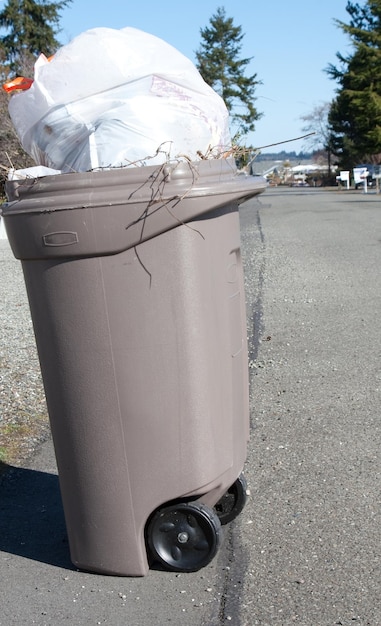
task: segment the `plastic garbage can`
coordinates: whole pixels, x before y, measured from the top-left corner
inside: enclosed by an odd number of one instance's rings
[[[72,562],[80,569],[117,575],[144,576],[154,560],[173,571],[194,571],[209,563],[218,549],[222,524],[235,517],[244,505],[245,485],[241,474],[245,461],[249,427],[246,322],[238,207],[241,202],[264,191],[266,184],[261,177],[238,175],[233,161],[221,159],[194,163],[180,162],[166,165],[58,175],[7,182],[8,203],[2,212],[13,254],[22,261],[50,419]]]

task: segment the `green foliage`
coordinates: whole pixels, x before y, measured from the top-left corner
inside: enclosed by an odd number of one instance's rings
[[[257,74],[245,77],[245,71],[252,58],[239,58],[242,47],[241,43],[244,35],[240,26],[234,26],[232,18],[227,18],[224,9],[220,7],[210,20],[210,26],[200,30],[202,41],[199,49],[196,53],[197,67],[205,81],[222,97],[232,117],[232,121],[237,126],[239,135],[245,134],[255,129],[255,121],[261,117],[254,104],[255,100],[254,95],[256,87],[261,82],[257,80]]]
[[[381,0],[367,0],[364,6],[348,1],[346,9],[350,16],[349,24],[336,20],[337,24],[350,38],[353,48],[353,53],[345,57],[338,53],[339,66],[329,65],[327,72],[338,84],[337,95],[331,105],[328,119],[331,132],[330,142],[333,153],[339,157],[341,166],[351,169],[356,163],[367,161],[380,162],[381,158]]]
[[[48,2],[48,0],[9,0],[0,13],[0,28],[7,32],[0,39],[0,50],[6,67],[10,73],[19,74],[25,73],[25,67],[31,68],[31,59],[35,59],[42,52],[48,56],[54,53],[59,46],[56,36],[59,31],[58,25],[60,16],[60,11],[73,0],[62,0],[58,2]]]
[[[34,62],[41,52],[49,56],[55,52],[60,45],[55,36],[60,32],[59,26],[59,12],[73,0],[64,0],[57,2],[48,2],[48,0],[8,0],[0,13],[0,28],[5,34],[0,37],[0,82],[5,82],[8,78],[18,74],[32,77]],[[31,166],[35,163],[25,152],[19,142],[8,113],[8,103],[9,97],[0,87],[0,203],[4,197],[4,184],[9,167],[19,168]]]

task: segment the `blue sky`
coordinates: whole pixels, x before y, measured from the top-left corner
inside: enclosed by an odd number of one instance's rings
[[[248,137],[248,142],[257,147],[292,139],[303,134],[300,117],[311,112],[315,106],[331,100],[334,95],[336,84],[323,72],[329,63],[335,63],[337,51],[345,54],[350,50],[349,40],[334,23],[335,18],[348,22],[349,16],[345,9],[348,0],[321,0],[317,3],[306,0],[272,0],[268,2],[252,0],[203,0],[199,2],[178,2],[151,0],[75,0],[62,11],[60,23],[62,30],[59,37],[63,45],[87,29],[103,26],[114,28],[129,26],[141,29],[160,37],[175,47],[193,61],[201,42],[200,29],[209,26],[210,19],[219,6],[224,6],[227,17],[232,17],[236,26],[241,26],[244,34],[241,57],[253,57],[247,71],[255,74],[264,83],[257,88],[256,106],[264,115],[257,123],[255,132]],[[298,152],[305,147],[305,141],[295,141],[262,151],[278,151],[284,148]],[[4,4],[4,0],[0,0],[0,7]]]

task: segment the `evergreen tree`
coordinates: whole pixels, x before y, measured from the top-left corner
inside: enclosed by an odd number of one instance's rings
[[[240,26],[234,26],[232,18],[227,18],[224,8],[220,7],[210,20],[210,26],[200,30],[202,41],[199,49],[196,53],[197,67],[205,81],[222,97],[232,117],[233,123],[237,125],[239,135],[255,130],[255,121],[259,119],[260,115],[254,105],[254,95],[256,86],[261,83],[257,79],[257,75],[245,76],[245,70],[252,58],[239,58],[242,47],[241,43],[244,35]]]
[[[330,143],[333,153],[339,157],[341,166],[349,169],[360,162],[380,162],[381,158],[381,0],[367,0],[364,6],[348,1],[346,9],[351,18],[349,24],[336,20],[338,26],[350,37],[354,52],[346,57],[338,53],[339,67],[330,65],[326,71],[339,85],[336,98],[332,102],[328,118],[331,131]]]
[[[32,77],[34,62],[41,52],[49,56],[55,52],[60,45],[56,38],[59,32],[59,12],[73,0],[63,0],[59,2],[49,2],[45,0],[8,0],[0,14],[0,28],[5,34],[0,37],[0,79],[2,83],[17,74]],[[9,96],[0,88],[0,204],[4,195],[3,188],[8,169],[12,166],[19,168],[35,165],[33,161],[23,150],[9,116],[8,109]]]
[[[62,0],[58,2],[50,2],[46,0],[9,0],[0,13],[0,29],[7,31],[0,39],[0,48],[6,60],[6,66],[10,73],[21,74],[30,69],[35,59],[42,52],[48,56],[54,53],[59,46],[56,36],[59,32],[58,24],[61,10],[73,0]]]

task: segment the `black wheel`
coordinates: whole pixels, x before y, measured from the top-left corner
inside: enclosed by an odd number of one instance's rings
[[[224,525],[230,522],[238,516],[244,508],[247,498],[247,485],[246,480],[242,474],[241,474],[233,484],[216,504],[214,508],[222,525]]]
[[[182,503],[161,509],[156,512],[149,523],[147,534],[149,548],[154,559],[158,561],[171,571],[188,572],[196,571],[205,566],[213,559],[219,547],[221,539],[221,525],[218,517],[214,510],[200,503]]]

